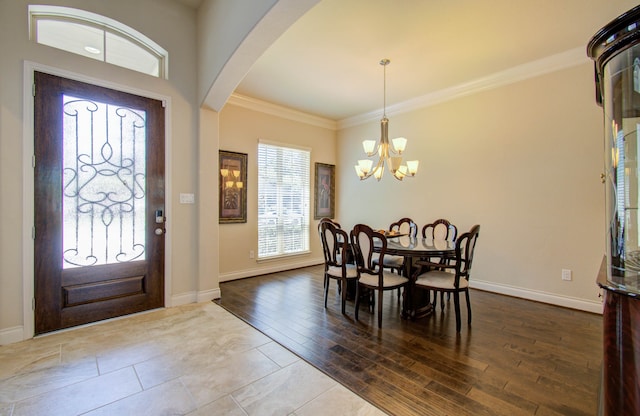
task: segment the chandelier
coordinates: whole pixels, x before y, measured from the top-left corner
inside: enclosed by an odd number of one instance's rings
[[[403,137],[394,138],[390,144],[388,137],[388,125],[389,121],[386,115],[386,66],[390,63],[390,59],[382,59],[379,64],[383,66],[384,78],[384,85],[383,117],[381,120],[381,134],[380,141],[377,145],[375,140],[363,140],[363,147],[367,157],[371,157],[378,153],[379,157],[375,167],[373,164],[374,160],[368,159],[358,160],[358,164],[354,166],[360,180],[365,180],[372,176],[379,181],[383,177],[385,162],[389,170],[395,179],[402,181],[405,176],[413,177],[417,173],[419,162],[418,160],[407,161],[405,166],[402,163],[402,154],[406,148],[407,139]]]

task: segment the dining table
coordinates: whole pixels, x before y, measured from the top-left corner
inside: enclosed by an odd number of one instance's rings
[[[423,290],[417,291],[413,284],[414,265],[416,260],[428,258],[438,258],[442,259],[455,257],[455,241],[440,239],[417,237],[401,234],[397,235],[385,233],[387,240],[387,247],[385,255],[395,255],[405,257],[403,275],[409,278],[410,282],[406,289],[405,295],[403,299],[402,314],[402,318],[408,318],[415,319],[429,314],[432,310],[429,293]],[[374,251],[380,251],[380,245],[374,245]]]

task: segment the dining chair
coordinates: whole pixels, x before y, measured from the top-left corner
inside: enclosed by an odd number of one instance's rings
[[[322,217],[324,218],[321,218],[318,224],[318,231],[320,235],[321,233],[321,227],[323,223],[327,223],[327,222],[332,224],[338,228],[341,228],[340,224],[332,219],[327,217]],[[348,258],[352,258],[352,256],[347,256]],[[325,286],[327,282],[325,278]],[[341,261],[340,257],[338,260]]]
[[[347,254],[349,247],[349,237],[347,233],[339,227],[337,223],[330,221],[321,221],[319,225],[319,230],[322,243],[325,262],[324,275],[324,307],[327,308],[327,302],[329,287],[329,283],[331,279],[337,280],[338,286],[338,292],[341,296],[341,310],[344,315],[345,311],[347,292],[347,281],[351,279],[356,280],[358,275],[355,264],[349,263],[345,260],[349,257]]]
[[[455,241],[457,236],[457,227],[449,221],[445,219],[437,219],[432,223],[424,225],[422,229],[422,237],[429,239],[438,239],[450,241]],[[426,261],[430,263],[442,263],[446,262],[450,263],[453,258],[451,257],[431,257],[421,259],[421,261]],[[444,308],[444,293],[440,291],[440,296],[441,308]],[[432,305],[435,309],[437,305],[437,293],[434,293]],[[447,294],[447,299],[450,299],[450,294]]]
[[[399,234],[405,234],[415,238],[417,235],[418,228],[415,222],[411,219],[406,217],[390,224],[389,229],[390,232],[395,232]],[[405,269],[405,263],[406,259],[402,256],[392,255],[388,255],[384,257],[383,267],[396,271],[398,274],[402,274]],[[375,256],[373,261],[377,264],[379,260],[377,256]],[[398,298],[400,298],[400,290],[398,290]]]
[[[472,315],[469,294],[469,280],[474,252],[480,229],[480,225],[474,225],[470,231],[459,236],[456,241],[455,260],[450,264],[440,262],[436,263],[429,263],[425,261],[418,262],[420,266],[414,275],[413,281],[414,287],[437,292],[444,292],[453,294],[454,301],[456,322],[456,331],[460,332],[461,328],[460,307],[460,300],[459,296],[461,292],[465,292],[468,316],[468,324],[471,324]]]
[[[387,247],[387,239],[384,234],[376,231],[364,224],[357,224],[351,232],[351,243],[356,255],[357,273],[358,278],[356,292],[355,318],[358,319],[359,307],[361,296],[361,289],[365,289],[371,291],[374,295],[373,305],[375,305],[375,294],[377,291],[378,327],[381,328],[382,318],[383,295],[384,291],[405,288],[406,294],[406,288],[409,281],[407,277],[385,270],[385,268],[380,265],[384,264],[385,254]],[[373,263],[376,257],[380,259],[380,263]]]
[[[437,219],[432,223],[424,225],[422,229],[422,238],[428,238],[439,239],[455,241],[457,234],[457,227],[445,219]]]
[[[339,228],[341,228],[340,224],[332,219],[327,217],[322,217],[319,222],[318,226],[319,228],[321,224],[325,222],[329,222],[333,224]]]

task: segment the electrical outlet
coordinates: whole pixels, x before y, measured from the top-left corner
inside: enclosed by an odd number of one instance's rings
[[[573,280],[572,279],[572,271],[569,269],[562,269],[562,280],[569,281]]]
[[[249,252],[249,258],[252,259],[254,258],[254,252],[255,251],[251,250]]]

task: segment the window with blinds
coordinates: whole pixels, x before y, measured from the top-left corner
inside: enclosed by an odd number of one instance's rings
[[[304,253],[309,251],[309,212],[310,188],[310,150],[280,144],[260,141],[258,147],[258,259],[262,259]]]

